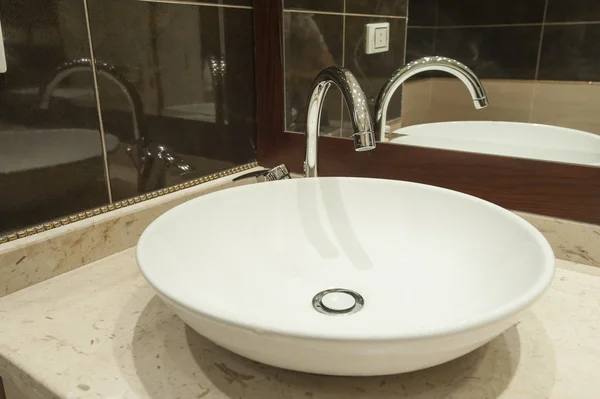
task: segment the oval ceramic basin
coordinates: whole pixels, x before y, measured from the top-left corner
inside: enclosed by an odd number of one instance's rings
[[[600,136],[595,134],[573,129],[537,124],[510,122],[476,121],[460,121],[435,123],[409,126],[393,132],[402,136],[392,139],[390,143],[479,153],[584,165],[600,166]]]
[[[554,269],[554,255],[548,243],[536,229],[514,214],[488,202],[450,190],[406,182],[352,178],[314,178],[249,185],[206,195],[174,208],[154,221],[141,236],[137,251],[138,265],[147,281],[187,324],[215,343],[248,358],[274,366],[306,372],[337,375],[379,375],[406,372],[440,364],[470,352],[500,334],[516,322],[519,313],[533,303],[550,284]],[[362,296],[365,305],[353,314],[325,314],[312,305],[314,297],[325,290],[336,288],[350,290]],[[347,310],[356,299],[339,294],[323,301],[330,309]]]

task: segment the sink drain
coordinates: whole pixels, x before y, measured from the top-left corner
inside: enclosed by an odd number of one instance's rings
[[[314,308],[320,313],[330,315],[347,315],[355,313],[361,310],[364,304],[364,300],[361,295],[351,290],[337,288],[322,291],[313,297],[312,303]]]

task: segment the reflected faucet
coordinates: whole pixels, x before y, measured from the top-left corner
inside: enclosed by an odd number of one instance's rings
[[[386,84],[380,93],[376,103],[376,132],[380,141],[385,140],[385,132],[387,120],[387,111],[391,98],[398,88],[409,78],[420,73],[430,71],[440,71],[448,73],[458,78],[464,83],[472,97],[476,109],[481,109],[488,106],[488,100],[483,85],[473,71],[463,64],[453,59],[444,57],[434,56],[436,57],[425,57],[407,64],[395,72]]]
[[[373,125],[365,94],[353,74],[347,69],[335,66],[331,66],[321,71],[312,83],[307,110],[307,117],[305,141],[304,177],[317,177],[318,149],[318,138],[320,134],[320,123],[323,104],[328,91],[332,84],[339,88],[347,105],[349,112],[354,132],[353,137],[356,151],[367,151],[375,148],[375,137],[373,131]]]
[[[166,186],[166,167],[175,166],[183,175],[192,172],[194,168],[175,155],[171,149],[163,145],[149,142],[148,131],[145,118],[142,101],[134,85],[113,66],[100,61],[95,62],[97,74],[106,77],[117,85],[126,97],[128,103],[132,111],[132,120],[135,145],[127,147],[127,152],[134,164],[138,173],[138,191],[143,193],[155,190]],[[92,61],[86,58],[66,62],[59,67],[49,81],[40,88],[39,95],[39,108],[48,109],[54,91],[63,80],[79,72],[90,72]]]

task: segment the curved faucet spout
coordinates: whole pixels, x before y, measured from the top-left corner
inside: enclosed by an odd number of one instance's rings
[[[194,171],[194,167],[175,155],[174,151],[162,145],[150,142],[142,100],[134,85],[112,65],[96,60],[95,65],[96,73],[107,78],[116,84],[125,95],[132,112],[132,117],[134,140],[134,145],[128,146],[126,150],[131,158],[138,173],[138,191],[143,192],[149,192],[164,187],[166,183],[166,168],[171,165],[177,168],[182,175],[188,174]],[[39,107],[48,110],[53,93],[62,81],[74,74],[81,72],[92,72],[92,60],[86,58],[70,61],[60,66],[46,83],[39,90]]]
[[[95,60],[96,70],[98,74],[107,78],[118,86],[126,97],[128,104],[132,111],[133,132],[136,141],[140,140],[147,136],[145,122],[143,104],[141,99],[134,85],[111,65],[101,61]],[[50,80],[41,86],[39,96],[39,107],[42,109],[48,109],[52,95],[55,90],[63,80],[79,72],[91,72],[92,62],[88,57],[63,63],[55,72]]]
[[[359,83],[350,71],[342,67],[332,66],[321,71],[315,79],[310,90],[308,107],[305,139],[306,143],[305,150],[304,177],[317,177],[318,147],[318,138],[320,134],[320,123],[323,103],[328,91],[332,84],[338,87],[342,94],[348,108],[354,133],[353,137],[356,151],[367,151],[375,148],[375,140],[372,121],[368,106],[366,97]]]
[[[376,130],[379,140],[383,141],[385,137],[385,131],[387,120],[387,111],[391,98],[398,88],[409,78],[420,73],[428,71],[440,71],[448,73],[458,78],[464,83],[472,97],[476,109],[481,109],[488,106],[487,96],[484,87],[473,71],[465,65],[451,58],[441,57],[425,57],[407,64],[395,72],[386,84],[380,93],[376,105]]]

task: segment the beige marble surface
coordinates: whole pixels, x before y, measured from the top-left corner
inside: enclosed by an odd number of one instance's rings
[[[587,265],[600,267],[600,226],[544,216],[520,212],[514,212],[530,223],[542,233],[551,245],[557,258]]]
[[[139,237],[144,230],[154,219],[173,207],[198,196],[237,185],[255,182],[255,179],[244,180],[238,183],[233,183],[233,178],[263,168],[254,168],[226,177],[219,178],[196,186],[119,209],[45,232],[0,245],[0,297],[4,296],[22,289],[136,245]]]
[[[215,346],[184,325],[154,294],[138,273],[132,248],[99,261],[0,299],[0,375],[10,381],[31,398],[119,398],[298,399],[312,398],[335,399],[365,398],[462,399],[594,399],[600,398],[600,380],[597,375],[600,365],[600,269],[559,261],[556,275],[551,288],[533,308],[523,313],[520,323],[482,348],[458,360],[427,370],[402,375],[371,378],[344,378],[309,375],[276,369],[241,358]]]

